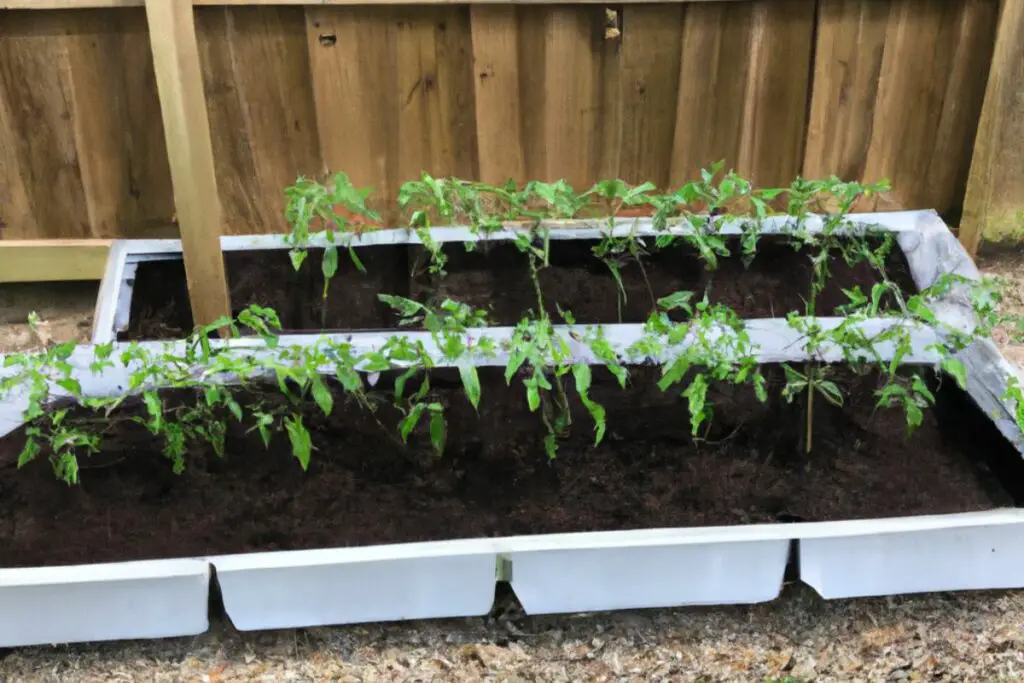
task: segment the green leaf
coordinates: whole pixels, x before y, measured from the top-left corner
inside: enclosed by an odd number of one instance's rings
[[[842,393],[834,382],[827,380],[820,380],[815,383],[818,390],[829,402],[838,407],[842,406],[844,401]]]
[[[299,461],[300,465],[304,471],[308,470],[312,449],[311,435],[302,422],[301,416],[296,415],[292,415],[285,418],[285,427],[288,434],[294,456]]]
[[[527,389],[527,395],[529,410],[534,413],[540,405],[540,395],[536,378],[534,377],[524,381]]]
[[[961,390],[967,390],[966,368],[961,360],[951,357],[946,357],[941,362],[941,369],[954,378],[957,384]]]
[[[32,438],[28,438],[19,456],[17,463],[17,467],[20,469],[36,458],[41,449],[36,440]]]
[[[334,277],[337,272],[338,264],[338,258],[337,247],[333,245],[329,245],[325,249],[323,256],[321,267],[325,280],[329,281]]]
[[[687,398],[691,420],[691,434],[697,435],[700,426],[706,418],[706,397],[708,386],[706,376],[702,373],[695,375],[695,376],[683,394]]]
[[[332,393],[319,376],[314,376],[312,383],[312,395],[315,401],[325,415],[330,415],[332,411],[334,403]]]
[[[577,391],[580,396],[587,396],[592,383],[592,377],[591,368],[585,364],[575,364],[572,368],[573,375],[575,380]]]
[[[693,312],[689,302],[690,302],[694,295],[692,291],[678,291],[667,296],[658,299],[657,304],[660,309],[667,310],[673,310],[681,308],[688,312]]]
[[[429,404],[430,414],[430,422],[429,426],[431,443],[438,456],[442,455],[444,451],[446,440],[446,424],[441,404],[437,403]]]
[[[303,263],[308,253],[302,249],[293,249],[289,251],[289,256],[294,270],[296,271],[300,270]]]
[[[460,375],[467,398],[474,408],[478,408],[481,392],[481,388],[478,375],[477,370],[474,366],[460,363],[459,368]]]
[[[402,441],[407,443],[410,434],[416,426],[419,420],[427,408],[427,404],[421,403],[414,404],[409,412],[401,421],[399,425],[399,430]]]
[[[73,396],[80,397],[82,393],[82,389],[78,380],[71,378],[65,378],[63,379],[58,379],[55,383],[62,388],[69,392]]]

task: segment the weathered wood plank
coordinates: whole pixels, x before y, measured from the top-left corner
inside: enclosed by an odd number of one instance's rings
[[[0,15],[0,150],[4,158],[0,168],[0,216],[9,227],[4,237],[79,237],[148,236],[151,226],[169,223],[173,213],[172,194],[144,12],[137,10],[99,11],[87,10],[59,13],[6,12]]]
[[[754,4],[751,31],[750,63],[744,105],[743,132],[737,171],[759,186],[786,186],[799,174],[802,163],[807,104],[809,100],[809,71],[815,15],[815,6],[802,0],[759,0]]]
[[[984,80],[977,75],[987,73],[992,51],[998,0],[973,0],[951,3],[940,0],[895,0],[888,25],[872,134],[864,170],[864,180],[890,179],[893,186],[891,196],[894,206],[881,208],[933,208],[943,213],[954,207],[965,183],[971,146],[983,96]],[[931,46],[926,58],[921,55],[921,45]]]
[[[375,189],[376,207],[390,211],[384,218],[388,223],[397,220],[393,209],[401,183],[418,178],[423,171],[439,176],[474,177],[477,173],[472,74],[472,54],[468,7],[454,7],[430,9],[373,7],[369,8],[317,8],[308,10],[309,43],[319,132],[325,162],[330,172],[345,171],[356,185]]]
[[[803,166],[803,176],[817,178],[834,174],[845,179],[862,179],[872,132],[887,27],[891,6],[888,1],[866,0],[821,0],[819,12],[811,104]]]
[[[231,313],[223,256],[220,249],[221,211],[217,188],[210,130],[203,87],[193,8],[176,0],[146,0],[146,13],[150,31],[152,52],[173,184],[175,204],[182,242],[186,276],[194,320],[197,325],[205,325]]]
[[[1024,229],[1024,93],[1024,3],[1006,2],[1001,12],[993,59],[976,136],[974,154],[967,186],[959,239],[971,255],[975,254],[983,237],[995,239],[1011,234],[1020,237],[1020,231]]]
[[[614,174],[631,183],[653,182],[660,188],[667,188],[671,179],[672,149],[671,142],[676,123],[674,112],[679,91],[683,8],[679,5],[643,5],[623,8],[621,81],[615,96],[621,108],[620,160]]]
[[[210,126],[217,133],[212,140],[219,192],[224,215],[223,234],[249,234],[288,231],[283,215],[285,200],[282,189],[293,183],[298,175],[319,177],[324,170],[320,152],[307,46],[305,15],[302,8],[259,7],[211,8],[196,11],[198,38]]]
[[[517,36],[518,32],[517,10],[514,6],[476,5],[470,9],[473,58],[473,74],[480,181],[497,184],[513,178],[520,183],[527,181],[523,154],[522,115],[520,104]]]

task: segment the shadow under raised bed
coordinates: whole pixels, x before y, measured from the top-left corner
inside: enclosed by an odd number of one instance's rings
[[[843,409],[819,402],[810,458],[798,447],[803,421],[800,409],[780,398],[781,367],[763,366],[770,385],[768,403],[758,402],[749,386],[712,384],[708,397],[716,409],[708,432],[698,440],[689,437],[686,400],[657,388],[658,367],[631,367],[631,384],[624,392],[603,370],[595,373],[591,396],[608,409],[606,438],[595,448],[592,422],[582,406],[573,402],[573,427],[550,463],[541,445],[545,432],[536,414],[530,414],[518,380],[508,389],[499,369],[480,369],[482,396],[478,413],[469,405],[455,371],[434,371],[431,391],[447,410],[447,446],[441,459],[434,454],[424,423],[403,447],[394,430],[400,416],[385,402],[373,418],[335,392],[337,405],[329,418],[312,403],[303,410],[316,449],[306,473],[293,458],[286,434],[276,434],[267,450],[249,424],[230,424],[223,459],[204,447],[189,454],[184,472],[177,476],[161,453],[162,444],[139,425],[124,421],[109,428],[102,453],[81,461],[81,486],[70,487],[55,479],[44,457],[16,472],[23,429],[0,439],[0,567],[24,567],[275,550],[369,545],[410,541],[565,532],[855,519],[963,512],[1009,506],[1021,495],[997,482],[1024,482],[1020,455],[951,380],[936,388],[937,404],[910,438],[901,409],[875,409],[876,374],[857,376],[841,368],[834,376],[847,394]],[[246,393],[244,398],[272,403],[283,399],[275,387]],[[164,393],[168,406],[196,400],[195,395]],[[377,387],[384,390],[392,381],[385,373]]]
[[[399,317],[376,296],[387,293],[431,304],[450,298],[486,311],[493,325],[516,325],[537,303],[527,258],[510,240],[480,242],[472,252],[455,241],[442,245],[447,258],[444,278],[426,273],[424,247],[409,245],[363,246],[356,249],[366,272],[359,272],[343,250],[339,255],[338,271],[330,281],[324,299],[324,277],[320,268],[322,250],[312,249],[301,269],[296,272],[286,250],[229,251],[224,254],[234,315],[252,303],[276,310],[285,331],[356,330],[394,329]],[[549,315],[559,320],[559,309],[571,312],[577,323],[645,322],[657,299],[686,289],[732,308],[740,318],[784,317],[791,311],[805,311],[812,278],[812,249],[791,244],[788,237],[762,236],[752,261],[744,263],[738,238],[728,240],[731,256],[718,258],[717,267],[710,270],[692,247],[678,243],[657,250],[649,237],[650,254],[642,258],[643,268],[635,259],[627,258],[620,263],[621,291],[607,264],[592,253],[597,240],[551,240],[550,265],[538,274]],[[118,336],[123,340],[184,338],[193,328],[183,263],[179,260],[140,262],[135,275],[128,328]],[[837,307],[850,302],[843,290],[859,287],[866,294],[882,277],[866,260],[850,267],[837,253],[829,261],[831,276],[817,300],[817,315],[834,315]],[[893,243],[886,260],[886,274],[906,295],[917,292],[903,252]],[[881,237],[866,240],[874,249],[882,244]]]

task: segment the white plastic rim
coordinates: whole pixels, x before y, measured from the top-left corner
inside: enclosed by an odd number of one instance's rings
[[[146,239],[142,240],[117,240],[111,248],[94,317],[93,343],[106,343],[116,338],[118,330],[128,325],[135,265],[141,262],[156,260],[181,260],[183,252],[180,239]],[[945,243],[941,235],[951,234],[934,211],[903,211],[850,214],[847,220],[853,229],[895,233],[903,251],[915,251],[926,258],[916,258],[922,268],[933,261],[933,243]],[[605,220],[544,221],[552,240],[593,240],[609,236],[646,236],[693,233],[695,228],[686,221],[677,221],[664,231],[656,231],[651,218],[618,218],[610,226]],[[416,233],[407,229],[382,229],[357,234],[337,234],[335,243],[360,247],[395,245],[422,245],[422,241]],[[509,241],[522,231],[509,227],[483,236],[464,226],[430,228],[431,238],[437,243]],[[221,247],[224,252],[291,249],[284,234],[221,236]],[[777,234],[791,228],[795,219],[788,216],[771,216],[761,222],[759,232],[766,235]],[[720,233],[727,235],[740,235],[748,222],[740,220],[728,221],[720,220]],[[811,215],[805,219],[802,228],[813,234],[822,232],[824,223],[821,216]],[[313,233],[305,247],[322,248],[329,244],[324,233]],[[963,263],[945,263],[943,269],[974,268],[964,251]]]

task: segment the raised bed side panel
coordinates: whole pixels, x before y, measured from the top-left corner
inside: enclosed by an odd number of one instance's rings
[[[497,553],[478,552],[430,554],[430,546],[445,546],[440,543],[402,545],[365,548],[249,554],[212,558],[227,614],[236,628],[243,631],[267,629],[294,628],[371,622],[486,615],[493,605],[496,577]],[[425,552],[418,554],[413,546],[425,546]],[[391,555],[373,559],[373,554]]]
[[[1013,509],[962,515],[939,515],[918,520],[908,519],[879,520],[876,524],[865,524],[861,533],[807,538],[799,540],[799,563],[801,580],[812,587],[825,599],[833,599],[962,590],[1012,589],[1024,586],[1024,510]],[[897,528],[915,523],[921,527],[915,530],[887,531],[882,527]]]
[[[561,550],[557,549],[510,552],[504,555],[511,563],[511,584],[527,614],[542,614],[719,604],[748,604],[772,601],[780,594],[791,541],[781,538],[760,541],[692,543],[642,547],[615,547]]]
[[[67,643],[185,636],[201,634],[208,630],[208,605],[210,566],[207,562],[195,560],[158,560],[150,561],[40,568],[0,569],[0,648]]]

